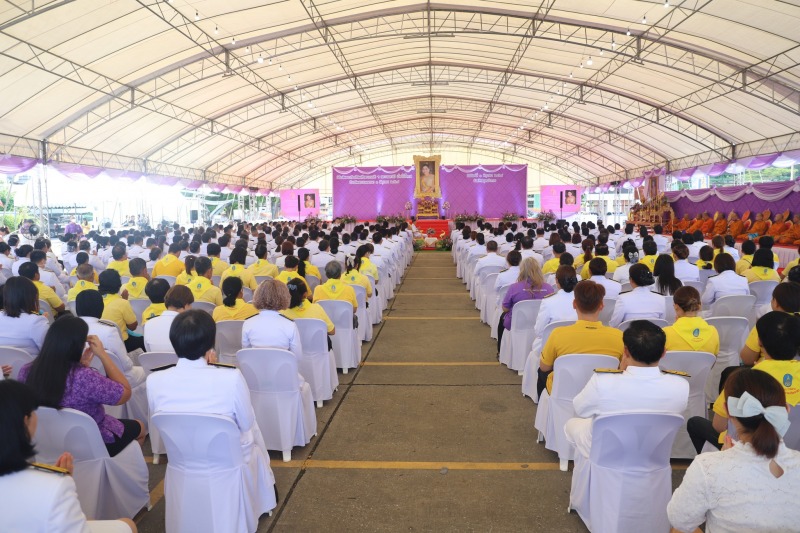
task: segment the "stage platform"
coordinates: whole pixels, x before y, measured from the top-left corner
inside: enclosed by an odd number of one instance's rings
[[[431,219],[429,220],[418,220],[414,223],[421,234],[427,235],[429,229],[434,229],[434,236],[437,238],[441,238],[443,233],[445,237],[449,237],[451,220]]]

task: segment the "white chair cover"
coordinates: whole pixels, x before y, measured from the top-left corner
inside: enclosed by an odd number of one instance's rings
[[[540,360],[541,352],[549,337],[553,330],[559,327],[573,325],[576,321],[570,320],[565,321],[556,321],[547,325],[543,331],[541,339],[534,339],[531,350],[527,357],[523,371],[522,394],[533,399],[534,403],[538,403],[539,399],[537,393],[538,370],[540,365]]]
[[[705,281],[695,281],[682,281],[683,286],[693,287],[702,295],[705,289]],[[700,272],[704,272],[702,269]],[[702,273],[701,278],[702,280]],[[716,271],[711,271],[714,272]]]
[[[50,305],[44,300],[39,299],[39,309],[41,313],[45,314],[46,318],[47,318],[48,324],[52,324],[54,320],[54,313]]]
[[[176,282],[176,278],[175,276],[164,275],[160,275],[155,277],[166,280],[169,283],[170,287],[174,286]]]
[[[243,300],[248,303],[251,303],[253,299],[254,293],[254,291],[248,287],[243,287],[242,292],[243,290]]]
[[[360,341],[368,342],[372,340],[373,328],[372,323],[368,316],[366,290],[364,287],[357,285],[351,285],[355,292],[358,305],[356,315],[358,318],[358,333]]]
[[[73,300],[67,302],[67,308],[73,315],[77,316],[76,302],[77,301]]]
[[[489,315],[489,325],[491,329],[490,334],[491,338],[497,339],[498,335],[498,329],[499,319],[502,313],[502,303],[508,290],[511,286],[510,284],[500,288],[499,290],[493,291],[493,295],[494,299],[489,301],[490,308]]]
[[[665,318],[666,322],[670,325],[674,324],[676,320],[676,314],[674,306],[674,299],[672,295],[664,295],[665,303]]]
[[[322,401],[331,400],[334,391],[338,386],[338,376],[336,370],[336,365],[333,353],[328,350],[327,339],[327,327],[324,321],[317,319],[296,319],[295,323],[300,333],[303,350],[303,354],[298,363],[300,373],[311,387],[312,396],[318,407],[322,406]]]
[[[566,462],[575,458],[575,449],[567,440],[564,428],[568,420],[576,416],[573,404],[574,397],[583,390],[597,368],[619,368],[619,360],[613,356],[594,354],[571,354],[559,356],[555,361],[553,375],[552,398],[545,389],[542,393],[537,410],[534,426],[545,440],[545,448],[557,452],[561,465],[561,470],[566,471]]]
[[[264,281],[274,279],[270,276],[255,276],[255,282],[259,285]]]
[[[706,417],[705,388],[709,374],[716,358],[713,354],[707,352],[679,351],[668,351],[660,362],[659,367],[663,370],[675,370],[687,373],[690,387],[687,409],[683,414],[684,422],[678,432],[672,450],[671,457],[678,459],[693,459],[696,455],[696,451],[689,437],[686,427],[686,422],[693,416]]]
[[[318,302],[322,306],[329,318],[334,323],[335,333],[331,338],[332,342],[336,368],[342,368],[343,373],[347,374],[349,370],[357,368],[361,362],[361,343],[358,337],[358,331],[353,328],[353,308],[351,302],[334,300],[323,300]]]
[[[194,301],[191,305],[192,309],[197,309],[205,311],[210,315],[212,315],[214,310],[217,307],[213,303],[204,301]]]
[[[666,327],[669,325],[666,320],[662,319],[650,318],[643,319],[634,319],[623,322],[616,328],[623,332],[627,330],[634,321],[639,320],[645,320],[654,324],[662,328]]]
[[[731,295],[724,296],[715,301],[711,306],[710,313],[711,317],[721,317],[725,316],[732,317],[741,317],[748,318],[756,302],[756,296],[750,295]]]
[[[220,362],[231,364],[237,364],[236,353],[242,349],[242,329],[244,324],[244,320],[229,320],[227,321],[221,321],[216,324],[216,349]]]
[[[369,318],[374,326],[382,321],[382,313],[384,308],[376,293],[376,284],[373,277],[365,274],[365,275],[370,282],[372,289],[372,295],[368,298],[369,305],[368,312]]]
[[[509,368],[522,374],[527,358],[529,350],[534,338],[534,328],[542,300],[522,300],[513,306],[511,329],[505,332],[501,341],[500,362]]]
[[[256,531],[259,517],[276,507],[273,477],[266,454],[258,445],[253,446],[249,461],[245,460],[240,441],[240,432],[234,421],[225,416],[172,413],[156,413],[151,420],[163,435],[170,459],[165,477],[166,531],[170,533],[213,532],[250,533]]]
[[[307,283],[312,294],[313,294],[314,289],[320,284],[320,280],[321,279],[316,276],[310,274],[306,274],[305,279]]]
[[[251,398],[258,424],[261,429],[267,449],[283,451],[285,461],[290,460],[292,447],[306,445],[317,432],[317,423],[310,386],[299,374],[297,360],[291,352],[284,350],[269,348],[242,349],[237,355],[242,373],[250,389]]]
[[[140,333],[143,332],[143,325],[142,320],[145,309],[151,305],[151,301],[146,298],[143,299],[139,298],[135,299],[131,297],[128,301],[130,304],[136,317],[138,325],[136,331]]]
[[[141,509],[149,505],[148,470],[139,444],[134,441],[113,458],[109,456],[96,422],[85,413],[67,408],[57,410],[41,406],[37,411],[39,421],[35,441],[38,462],[53,464],[63,452],[70,452],[74,458],[74,479],[82,509],[90,520],[108,520],[122,517],[133,518]]]
[[[177,364],[178,359],[176,353],[166,352],[146,352],[139,355],[139,362],[147,376],[151,373],[152,369],[166,365]],[[149,435],[153,457],[153,464],[159,464],[161,455],[165,454],[166,450],[157,428],[152,425],[152,413],[150,413],[150,419],[148,422]]]
[[[755,296],[756,300],[754,304],[754,307],[762,306],[771,303],[773,290],[778,286],[778,281],[766,280],[762,280],[749,283],[748,287],[749,287],[751,295]]]
[[[604,307],[599,316],[599,320],[603,325],[608,326],[613,314],[616,304],[617,299],[607,298],[603,298]]]
[[[495,294],[494,287],[498,274],[494,273],[486,276],[483,281],[483,286],[480,292],[481,293],[479,305],[481,322],[489,324],[489,316],[493,309]]]
[[[477,278],[473,283],[473,288],[470,295],[476,303],[476,308],[480,308],[482,300],[486,276],[498,273],[505,267],[498,265],[491,265],[489,266],[485,266],[481,269]]]
[[[739,366],[740,358],[740,353],[744,345],[750,329],[747,318],[736,316],[728,317],[720,316],[706,319],[708,324],[716,328],[720,339],[720,349],[713,366],[708,376],[705,387],[705,396],[707,404],[715,401],[719,394],[719,385],[723,369],[733,366]]]
[[[20,368],[27,363],[33,362],[34,357],[26,351],[22,349],[9,346],[0,346],[0,366],[7,365],[12,366],[12,371],[10,375],[10,379],[17,379]]]
[[[212,275],[211,280],[212,284],[216,287],[220,287],[221,277],[221,275]]]
[[[579,454],[575,460],[570,495],[570,509],[575,509],[591,533],[618,533],[667,532],[671,529],[665,510],[672,494],[672,471],[669,461],[669,455],[675,436],[683,421],[681,415],[654,413],[638,413],[601,416],[593,420],[591,452],[588,459]]]
[[[702,285],[704,289],[706,285],[708,278],[712,277],[717,275],[717,272],[713,269],[699,269],[699,281]]]

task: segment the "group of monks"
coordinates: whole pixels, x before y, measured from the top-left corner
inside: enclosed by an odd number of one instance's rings
[[[750,228],[745,229],[745,221],[741,220],[735,212],[731,212],[727,218],[721,215],[717,216],[715,221],[707,212],[699,214],[693,220],[687,213],[675,225],[675,229],[690,233],[700,230],[706,237],[712,237],[716,235],[731,235],[740,240],[748,239],[752,235],[760,236],[765,235],[772,236],[776,244],[796,245],[800,244],[800,214],[795,214],[792,221],[786,221],[783,214],[776,214],[770,225],[769,211],[756,214],[755,220]]]

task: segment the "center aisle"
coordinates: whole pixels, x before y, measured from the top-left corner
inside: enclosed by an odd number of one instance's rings
[[[364,346],[364,364],[357,372],[344,376],[334,400],[318,411],[320,435],[303,451],[295,450],[292,463],[272,462],[281,499],[273,518],[262,520],[259,531],[510,531],[533,530],[556,532],[586,531],[577,514],[566,514],[571,474],[560,472],[554,456],[535,443],[534,405],[520,394],[521,378],[496,362],[494,345],[463,285],[456,277],[450,253],[426,252],[417,254],[372,343]]]

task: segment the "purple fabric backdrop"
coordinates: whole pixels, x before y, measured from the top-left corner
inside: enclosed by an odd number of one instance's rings
[[[752,212],[759,212],[770,209],[773,214],[782,213],[787,209],[794,213],[800,211],[800,193],[794,192],[780,200],[774,201],[761,200],[753,194],[746,194],[739,199],[731,202],[726,202],[713,195],[701,202],[693,202],[688,198],[682,198],[671,203],[677,217],[681,218],[684,214],[695,215],[699,212],[708,211],[712,216],[718,210],[726,215],[732,211],[736,211],[739,215],[748,210]]]
[[[527,165],[444,166],[440,166],[440,185],[442,192],[440,207],[446,202],[450,203],[449,217],[462,212],[477,212],[488,218],[500,218],[506,211],[525,215],[527,198]],[[351,215],[359,219],[375,219],[377,215],[405,214],[405,202],[413,202],[412,214],[416,213],[416,205],[414,201],[415,173],[413,166],[395,166],[391,167],[333,167],[334,216]]]
[[[320,197],[318,189],[290,189],[280,191],[281,207],[281,215],[289,219],[296,220],[303,220],[311,216],[317,217],[320,209],[319,207]],[[309,208],[305,207],[305,194],[314,194],[314,208]],[[300,198],[300,209],[298,212],[298,195]]]

